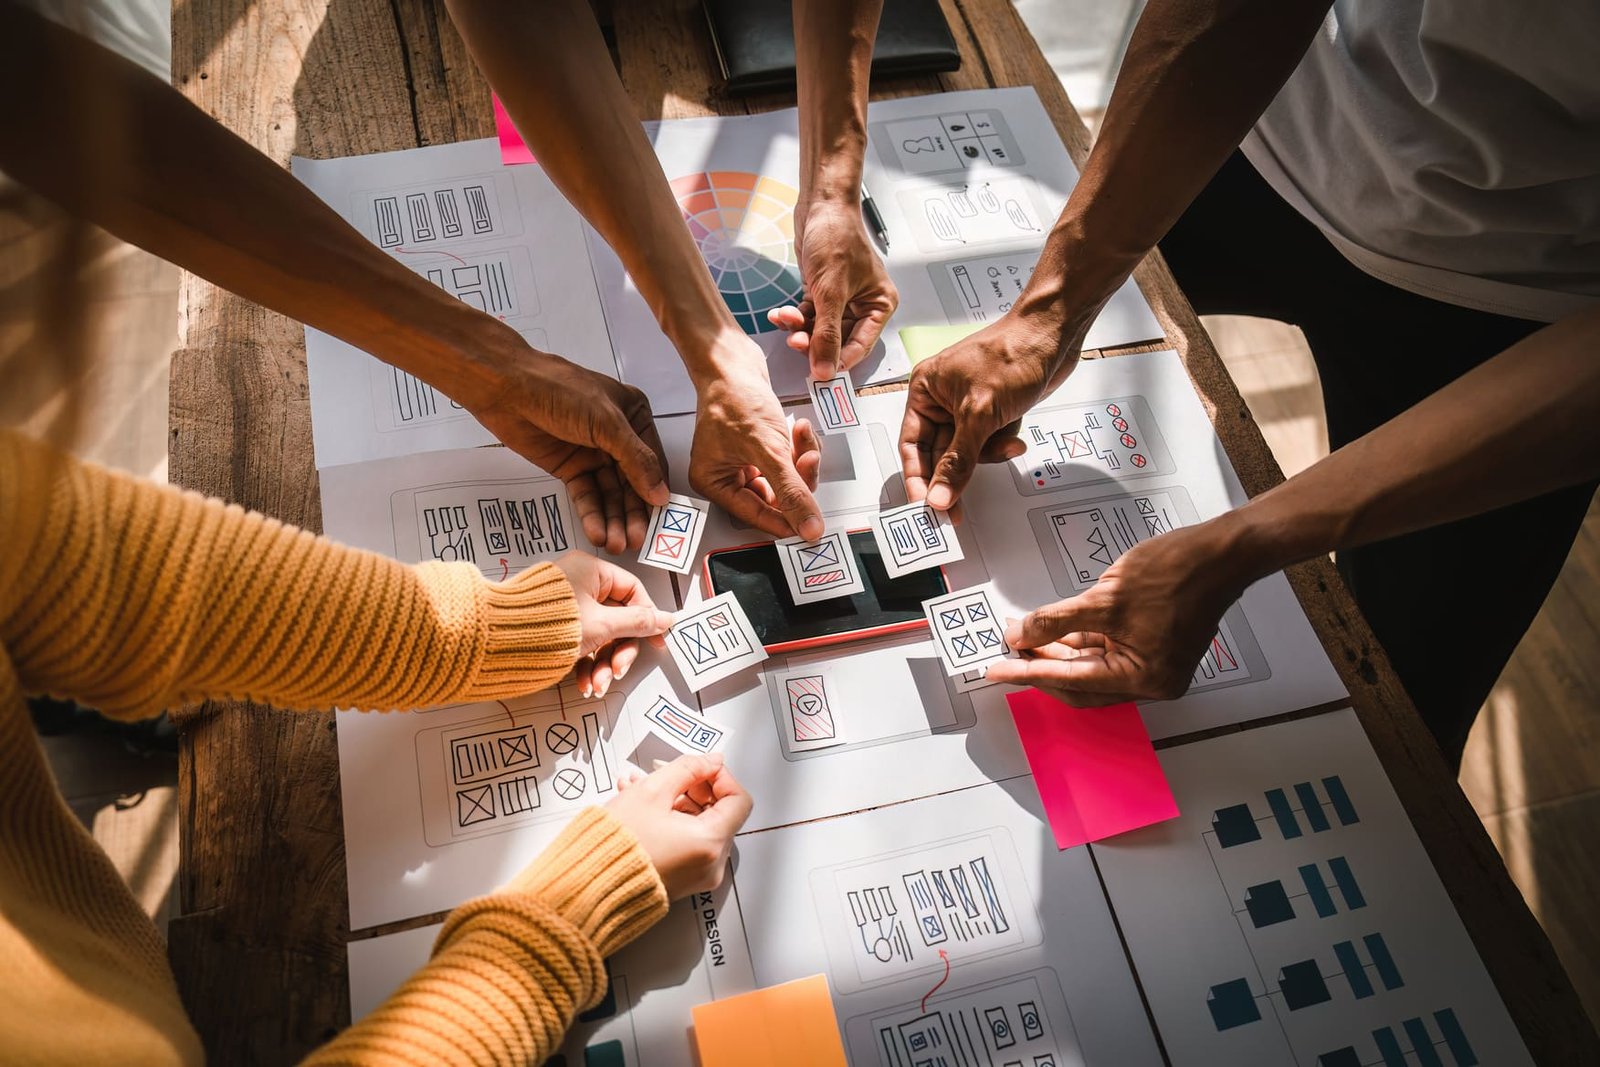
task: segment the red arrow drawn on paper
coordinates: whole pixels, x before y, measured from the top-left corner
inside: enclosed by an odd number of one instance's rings
[[[509,573],[509,565],[507,559],[501,557],[498,562],[501,562],[503,568],[503,572],[501,581],[505,581],[508,577]]]
[[[950,972],[950,962],[946,951],[940,948],[938,955],[944,963],[944,974],[940,979],[923,997],[921,1003],[921,1013],[926,1014],[926,1001],[948,980]]]
[[[465,266],[467,262],[459,256],[446,251],[437,249],[427,250],[415,250],[405,249],[397,246],[390,250],[397,254],[408,255],[441,255],[446,256]]]

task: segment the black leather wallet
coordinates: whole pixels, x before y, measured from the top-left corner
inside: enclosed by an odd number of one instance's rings
[[[788,0],[702,0],[718,57],[730,94],[795,88],[796,79],[792,5]],[[937,0],[884,0],[871,68],[873,78],[953,71],[960,67],[960,54]]]

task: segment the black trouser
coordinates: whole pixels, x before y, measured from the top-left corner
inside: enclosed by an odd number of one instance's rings
[[[1235,152],[1159,246],[1197,313],[1261,316],[1297,325],[1305,334],[1320,373],[1332,450],[1355,440],[1534,331],[1543,324],[1464,308],[1409,293],[1359,271],[1267,184],[1241,154]],[[1458,764],[1472,721],[1558,575],[1597,486],[1591,482],[1452,523],[1338,554],[1338,567],[1416,706],[1449,759]]]

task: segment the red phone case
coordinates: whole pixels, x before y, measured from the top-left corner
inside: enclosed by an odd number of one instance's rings
[[[814,649],[834,645],[928,629],[927,618],[790,641],[767,644],[763,646],[769,655]],[[709,564],[713,556],[772,545],[773,541],[761,541],[710,551],[705,554],[702,564],[702,578],[703,590],[710,594],[714,589]],[[860,532],[869,532],[869,527],[845,531],[846,536]],[[940,575],[948,588],[948,581],[941,566]]]

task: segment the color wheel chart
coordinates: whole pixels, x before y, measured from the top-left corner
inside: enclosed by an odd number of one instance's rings
[[[766,320],[769,309],[798,303],[802,297],[800,271],[793,244],[793,212],[798,192],[786,183],[754,173],[739,171],[714,171],[681,176],[671,183],[684,217],[720,293],[743,331],[751,335],[778,330]]]

